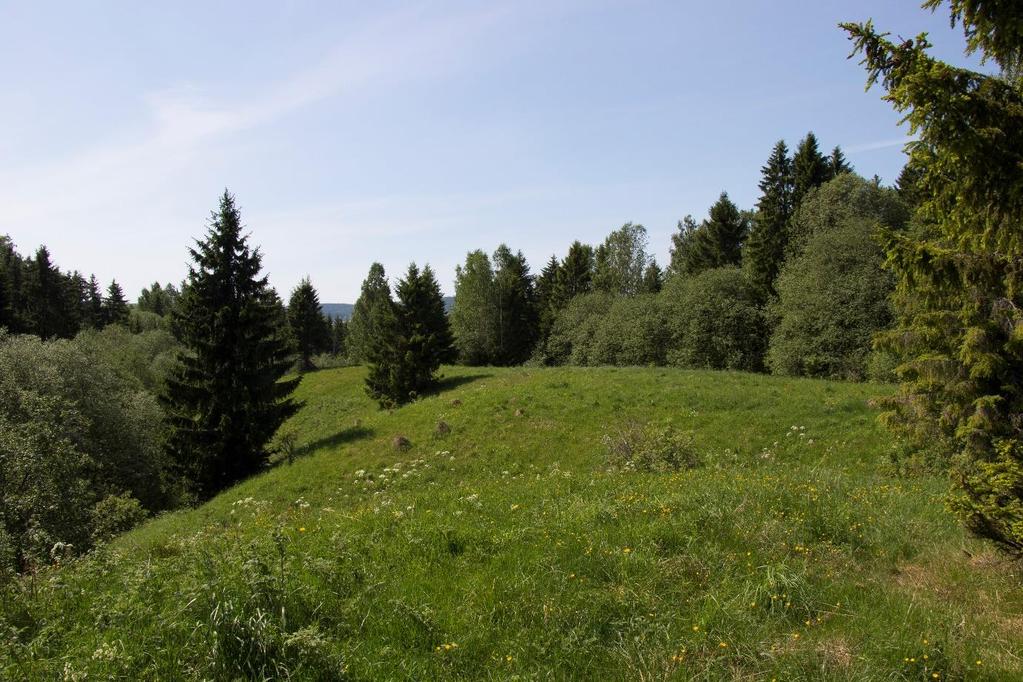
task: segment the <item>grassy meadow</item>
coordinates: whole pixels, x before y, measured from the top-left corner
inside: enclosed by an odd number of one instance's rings
[[[3,594],[0,609],[0,678],[16,680],[335,679],[865,680],[1023,679],[1023,583],[1017,568],[966,536],[943,506],[947,482],[938,476],[896,477],[889,466],[890,437],[879,425],[869,399],[892,390],[886,386],[654,368],[449,368],[440,393],[391,412],[379,410],[363,393],[364,368],[323,370],[306,375],[297,393],[306,406],[284,427],[295,435],[294,456],[197,508],[161,516],[82,559],[21,579]],[[691,434],[701,465],[665,474],[610,470],[605,440],[634,424],[666,426]]]

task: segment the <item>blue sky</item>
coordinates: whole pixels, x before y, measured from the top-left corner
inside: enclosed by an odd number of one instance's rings
[[[906,37],[928,30],[938,56],[963,64],[961,32],[948,28],[947,13],[931,15],[911,0],[638,2],[548,0],[500,3],[274,2],[41,2],[0,4],[0,234],[9,233],[24,255],[45,243],[59,265],[121,282],[131,299],[149,282],[182,280],[191,238],[199,237],[223,187],[235,192],[253,243],[261,246],[271,280],[284,297],[303,275],[310,275],[324,302],[352,302],[372,260],[381,261],[394,281],[411,260],[433,265],[447,294],[453,291],[454,267],[471,248],[492,251],[501,241],[524,251],[535,270],[575,239],[596,243],[627,220],[647,226],[653,253],[664,265],[675,224],[687,213],[700,218],[723,189],[742,207],[753,206],[760,167],[779,137],[793,145],[811,128],[827,150],[839,143],[859,173],[893,182],[903,162],[898,117],[876,90],[864,92],[865,76],[836,22],[873,17],[878,27]]]

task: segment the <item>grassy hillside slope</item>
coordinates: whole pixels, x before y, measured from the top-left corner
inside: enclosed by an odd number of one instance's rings
[[[362,391],[363,369],[352,368],[308,374],[299,391],[307,406],[288,425],[297,435],[296,459],[228,491],[203,507],[158,518],[89,557],[25,580],[2,597],[0,671],[11,679],[751,679],[1023,679],[1023,595],[1019,573],[964,535],[942,506],[945,482],[938,478],[895,478],[885,469],[889,440],[867,402],[887,387],[721,373],[650,369],[449,369],[442,393],[390,413],[377,410]],[[704,464],[678,473],[610,473],[602,438],[633,422],[666,424],[691,432]],[[394,447],[399,434],[412,443],[404,452]]]

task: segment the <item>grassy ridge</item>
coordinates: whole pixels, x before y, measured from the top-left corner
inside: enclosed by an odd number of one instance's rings
[[[889,441],[867,403],[885,387],[734,374],[656,369],[449,369],[443,393],[390,413],[377,410],[363,395],[360,368],[308,374],[299,391],[307,406],[288,424],[298,435],[297,459],[228,491],[202,508],[160,517],[84,560],[26,581],[4,596],[4,671],[11,679],[271,679],[494,679],[523,678],[674,679],[1020,679],[1023,673],[1023,594],[1017,574],[964,535],[942,506],[945,482],[936,478],[895,479],[884,468]],[[610,473],[602,437],[631,422],[665,424],[693,432],[704,466],[674,474]],[[398,434],[412,442],[405,452],[393,447]]]

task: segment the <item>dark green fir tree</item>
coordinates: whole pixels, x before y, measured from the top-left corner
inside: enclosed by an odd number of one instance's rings
[[[793,185],[792,202],[794,210],[798,207],[808,192],[833,178],[831,161],[820,153],[817,137],[810,131],[799,144],[792,159]]]
[[[290,397],[300,379],[281,380],[292,364],[282,303],[261,272],[261,253],[249,248],[233,196],[225,190],[217,210],[212,214],[206,235],[190,252],[192,260],[187,284],[173,316],[175,330],[186,349],[179,357],[179,363],[169,379],[163,400],[169,428],[167,447],[170,456],[200,498],[207,498],[265,467],[268,457],[267,444],[281,425],[300,406]]]
[[[828,161],[829,161],[829,172],[831,179],[841,174],[853,172],[853,167],[848,162],[840,146],[835,146]]]
[[[762,177],[759,186],[761,193],[744,257],[744,264],[748,271],[750,283],[759,301],[764,302],[774,293],[774,284],[780,270],[788,240],[788,228],[792,213],[793,184],[792,164],[785,141],[777,142],[767,162],[761,169]]]
[[[513,365],[525,362],[531,355],[538,337],[538,315],[534,283],[525,258],[521,251],[514,253],[503,243],[494,253],[495,274],[494,278],[497,309],[497,364]]]
[[[552,255],[535,281],[535,287],[538,313],[539,337],[541,341],[546,339],[553,325],[554,320],[564,304],[562,293],[558,285],[558,281],[561,274],[561,265],[556,256]]]
[[[656,293],[660,292],[663,286],[663,272],[655,260],[652,259],[644,272],[643,283],[643,291],[646,293]]]
[[[95,275],[91,275],[86,285],[86,297],[83,314],[83,325],[89,328],[98,329],[104,327],[103,304],[103,299],[99,283]]]
[[[453,356],[453,341],[440,288],[432,271],[427,265],[421,272],[414,262],[396,286],[397,302],[387,306],[377,306],[373,327],[377,332],[368,352],[369,369],[366,381],[367,392],[384,407],[395,406],[414,400],[435,388],[438,382],[437,371],[442,363],[450,361]]]
[[[558,297],[565,304],[576,296],[591,291],[594,266],[594,251],[592,247],[576,240],[571,245],[561,265],[557,278]]]
[[[327,349],[330,343],[330,330],[322,313],[318,293],[311,283],[310,279],[306,276],[291,294],[287,312],[289,325],[302,371],[309,371],[315,368],[312,362],[312,356]]]
[[[688,275],[694,275],[705,270],[739,264],[742,256],[742,248],[749,232],[749,220],[729,198],[726,192],[722,192],[718,200],[710,209],[708,219],[703,222],[694,234],[691,246],[687,254],[686,271]]]
[[[129,309],[127,301],[119,284],[114,279],[109,286],[102,305],[102,311],[103,325],[118,324],[126,324],[129,316]]]

